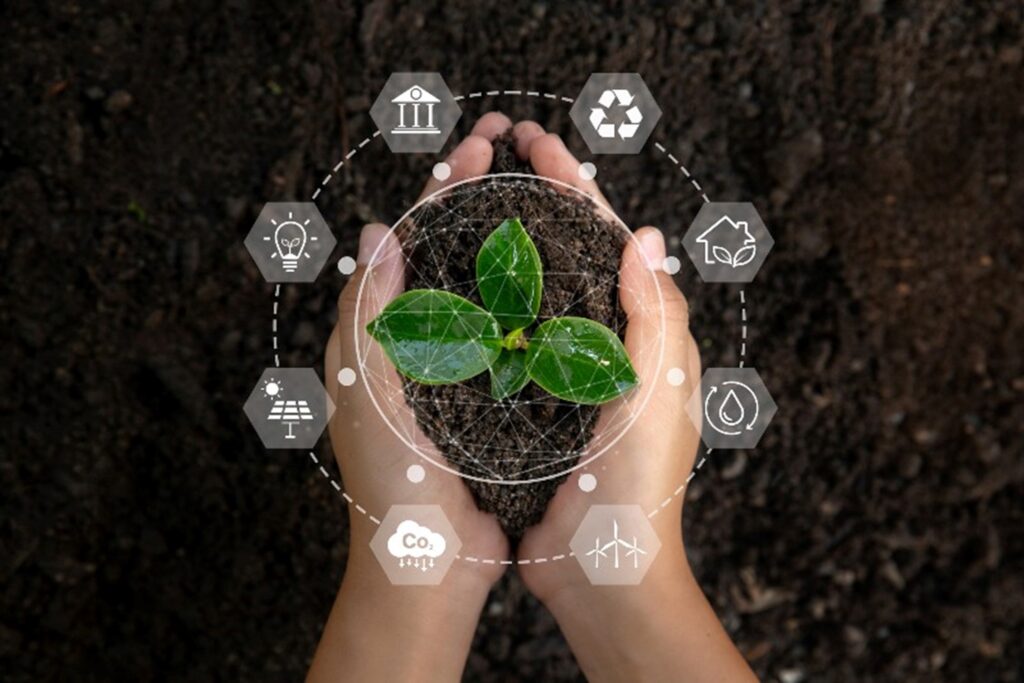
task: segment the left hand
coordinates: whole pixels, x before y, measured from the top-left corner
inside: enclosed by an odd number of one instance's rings
[[[423,459],[391,430],[374,406],[364,381],[345,388],[337,382],[337,372],[343,367],[358,368],[355,336],[360,335],[360,348],[365,349],[364,373],[387,378],[379,384],[393,394],[382,398],[399,406],[397,420],[404,422],[404,433],[411,434],[417,446],[437,461],[444,458],[416,424],[414,415],[405,403],[398,374],[377,343],[370,339],[365,329],[354,330],[356,312],[363,325],[374,318],[385,305],[404,290],[405,261],[397,237],[383,224],[368,224],[361,234],[356,270],[340,296],[338,323],[327,346],[325,375],[329,391],[337,408],[330,425],[331,440],[348,495],[380,520],[392,504],[440,504],[469,554],[480,557],[507,558],[509,546],[494,516],[481,512],[459,477],[425,462],[427,477],[414,485],[404,476],[407,467]],[[431,178],[424,189],[423,196],[466,178],[486,174],[492,165],[492,139],[512,125],[502,114],[488,114],[483,117],[446,160],[453,172],[444,182]],[[503,566],[471,564],[457,560],[444,582],[472,582],[487,588],[501,576]],[[352,511],[352,555],[369,552],[368,544],[378,526],[365,515]]]
[[[369,224],[361,231],[357,269],[339,298],[339,318],[326,349],[325,380],[337,409],[329,425],[331,442],[351,504],[349,556],[342,585],[308,675],[307,681],[370,680],[460,680],[480,612],[489,590],[507,567],[498,563],[471,563],[457,557],[438,586],[393,586],[368,546],[379,527],[368,515],[383,519],[392,504],[439,504],[463,543],[463,555],[500,559],[509,557],[509,545],[495,517],[479,510],[468,489],[457,475],[425,463],[426,479],[414,484],[405,477],[408,466],[421,462],[421,456],[394,433],[375,408],[365,382],[342,387],[337,378],[340,368],[357,368],[356,337],[366,353],[363,359],[365,373],[387,378],[382,384],[392,394],[383,398],[398,407],[392,419],[402,420],[415,443],[437,460],[443,457],[417,426],[412,411],[406,406],[398,374],[377,343],[370,340],[364,326],[404,289],[405,261],[397,239],[384,224]],[[453,173],[444,183],[432,178],[424,190],[424,196],[467,178],[488,173],[493,157],[492,140],[512,125],[502,114],[488,114],[480,119],[469,136],[447,158]],[[356,329],[356,312],[361,326]]]

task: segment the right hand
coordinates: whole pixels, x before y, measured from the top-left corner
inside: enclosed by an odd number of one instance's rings
[[[648,226],[637,231],[624,250],[619,273],[620,302],[627,317],[625,345],[642,384],[640,388],[604,406],[591,444],[601,442],[601,431],[609,428],[608,416],[623,411],[638,412],[635,420],[618,442],[591,465],[574,471],[552,499],[541,523],[529,529],[518,550],[520,559],[562,555],[591,504],[640,504],[645,511],[660,510],[651,521],[663,545],[650,574],[679,576],[680,564],[685,564],[681,532],[682,496],[672,495],[684,483],[693,466],[700,439],[699,432],[686,414],[686,401],[700,383],[700,352],[688,328],[688,307],[685,298],[662,266],[667,251],[661,232]],[[567,183],[593,196],[607,211],[611,209],[593,180],[581,180],[577,172],[579,163],[556,135],[539,135],[529,141],[529,158],[537,174]],[[561,562],[520,565],[520,571],[529,589],[546,603],[567,590],[587,592],[591,585],[576,562]],[[579,488],[579,477],[591,469],[599,479],[596,490],[586,493]],[[686,375],[682,386],[671,386],[664,377],[668,368],[681,368]],[[665,351],[659,359],[659,345],[650,341],[662,337]],[[659,509],[661,502],[671,498],[670,503]],[[639,405],[649,393],[645,407]]]

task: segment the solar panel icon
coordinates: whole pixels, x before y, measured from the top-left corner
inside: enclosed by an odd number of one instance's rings
[[[317,374],[312,368],[284,368],[277,367],[265,369],[245,404],[244,411],[258,434],[264,446],[270,449],[300,449],[313,448],[322,435],[334,410],[334,405]]]
[[[279,399],[274,401],[271,410],[266,419],[270,421],[278,421],[287,426],[288,430],[285,439],[296,439],[292,428],[301,421],[310,421],[315,420],[307,400],[291,400]]]

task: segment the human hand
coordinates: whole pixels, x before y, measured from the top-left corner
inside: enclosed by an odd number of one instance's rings
[[[340,296],[338,322],[326,347],[325,382],[337,408],[329,426],[331,442],[346,491],[351,500],[349,556],[342,585],[307,680],[455,680],[460,677],[478,617],[490,586],[500,577],[506,566],[455,560],[439,586],[392,586],[368,546],[378,526],[368,515],[383,517],[392,504],[439,504],[466,548],[482,557],[507,558],[508,544],[495,517],[480,511],[459,476],[431,466],[424,481],[414,484],[405,477],[408,466],[419,461],[420,455],[397,436],[376,410],[365,382],[341,387],[336,376],[342,367],[357,368],[356,338],[359,334],[366,373],[387,378],[379,390],[392,392],[377,399],[391,401],[396,408],[391,419],[404,421],[402,431],[433,458],[443,458],[419,428],[405,401],[398,375],[378,344],[371,343],[363,326],[356,330],[356,320],[372,320],[404,287],[404,258],[398,241],[385,224],[369,224],[361,232],[356,269]],[[483,117],[446,160],[453,172],[444,182],[431,178],[423,192],[423,197],[469,177],[486,174],[493,157],[492,140],[512,124],[503,114],[488,114]],[[401,643],[402,657],[391,657],[391,643]]]
[[[413,411],[407,407],[398,374],[377,343],[372,341],[363,326],[404,290],[405,261],[397,237],[383,224],[369,224],[362,230],[356,270],[340,296],[338,323],[327,346],[325,378],[337,408],[330,425],[331,441],[347,492],[358,504],[382,517],[391,504],[440,504],[465,545],[485,557],[505,557],[508,553],[507,542],[493,516],[478,511],[470,493],[458,476],[432,467],[424,481],[413,485],[405,476],[406,467],[420,460],[420,455],[397,436],[374,407],[369,389],[364,381],[345,388],[336,381],[340,367],[357,368],[356,335],[360,337],[359,347],[365,350],[363,361],[367,375],[387,378],[378,384],[379,390],[389,394],[376,397],[397,407],[391,419],[402,422],[401,432],[410,435],[419,450],[437,461],[444,458],[417,425]],[[493,156],[492,140],[512,124],[502,114],[486,114],[446,160],[453,172],[444,182],[431,177],[420,198],[462,180],[487,173]],[[453,581],[466,580],[488,586],[501,575],[500,567],[455,563]],[[352,514],[352,553],[369,552],[368,544],[377,527],[365,514]],[[355,330],[357,314],[361,329]]]
[[[664,547],[641,588],[591,587],[575,562],[522,566],[524,580],[555,614],[585,672],[593,680],[664,680],[685,674],[695,680],[744,679],[751,675],[701,594],[686,563],[679,526],[682,501],[674,496],[654,524]],[[598,491],[582,495],[576,472],[554,498],[542,523],[528,533],[520,548],[520,557],[562,552],[590,504],[643,502],[674,479],[681,482],[691,468],[699,437],[684,414],[683,401],[699,380],[699,357],[687,328],[685,300],[660,268],[665,246],[656,229],[638,231],[639,248],[631,244],[624,254],[620,277],[621,301],[628,318],[626,345],[642,382],[654,395],[633,427],[603,459]],[[416,679],[428,671],[434,679],[458,678],[488,586],[501,575],[501,566],[455,563],[441,587],[392,589],[370,555],[367,543],[376,529],[364,515],[353,515],[351,552],[345,578],[309,675],[310,680]],[[350,495],[370,509],[385,510],[392,503],[440,502],[466,544],[482,556],[503,557],[508,547],[494,519],[478,511],[469,493],[455,475],[432,471],[428,486],[407,484],[403,473],[412,451],[380,420],[364,387],[341,388],[336,381],[337,369],[356,365],[353,319],[358,305],[360,321],[370,319],[402,289],[402,253],[383,225],[365,227],[360,246],[360,269],[341,299],[339,324],[328,347],[326,376],[338,410],[331,425],[332,442]],[[579,180],[577,163],[556,136],[548,135],[534,122],[522,122],[515,126],[518,156],[529,160],[537,173],[589,191],[607,212],[611,211],[594,182]],[[492,153],[490,141],[509,126],[508,118],[494,114],[485,116],[448,160],[453,174],[444,184],[431,180],[423,194],[489,170]],[[663,315],[666,340],[663,367],[681,367],[686,374],[685,386],[668,389],[656,376],[659,360],[637,340],[661,332]],[[395,372],[376,345],[362,344],[371,350],[363,360],[370,371],[389,374],[388,386],[399,387]],[[407,409],[399,415],[422,448],[433,449]],[[379,295],[356,302],[357,281],[372,277]],[[378,643],[401,640],[404,657],[389,659]],[[652,305],[652,271],[658,282],[664,307]],[[636,410],[639,393],[622,398],[616,408]],[[596,437],[609,427],[603,419],[598,425]],[[371,269],[365,266],[374,252],[379,253]],[[400,389],[391,399],[405,405]]]
[[[594,463],[598,486],[591,493],[580,490],[579,480],[587,468],[576,469],[555,493],[540,524],[528,530],[519,548],[520,571],[526,585],[554,614],[589,680],[750,680],[754,677],[717,620],[691,573],[685,554],[681,526],[683,499],[680,493],[694,464],[701,435],[686,414],[686,402],[700,384],[700,352],[688,328],[688,307],[685,298],[662,266],[667,251],[660,231],[649,227],[637,231],[624,250],[619,275],[620,303],[628,319],[624,343],[640,379],[640,388],[604,406],[591,445],[608,439],[614,416],[626,411],[637,417],[617,442]],[[534,563],[531,559],[563,554],[591,505],[599,504],[636,504],[658,513],[649,519],[662,547],[640,586],[593,586],[576,561]],[[536,124],[518,124],[530,132],[521,141],[537,174],[573,186],[593,196],[606,212],[612,211],[594,180],[582,180],[577,171],[579,163],[556,135],[545,135]],[[664,375],[669,368],[680,368],[685,376],[681,386],[670,385]],[[650,343],[660,336],[664,346]]]
[[[648,512],[668,497],[673,500],[651,520],[663,545],[652,572],[664,567],[667,574],[678,575],[678,563],[685,562],[680,527],[682,497],[671,495],[684,482],[693,465],[700,434],[686,415],[685,402],[700,380],[700,360],[695,341],[689,331],[687,302],[678,288],[661,267],[667,251],[660,231],[646,226],[625,247],[619,273],[620,303],[627,317],[625,345],[641,382],[639,388],[604,406],[591,445],[612,438],[612,416],[635,415],[635,419],[618,441],[590,466],[574,471],[552,499],[541,523],[527,531],[519,550],[520,558],[547,557],[563,552],[591,504],[640,504]],[[525,141],[531,163],[538,174],[572,186],[592,196],[607,211],[611,210],[595,181],[581,179],[577,171],[579,164],[557,135],[545,135],[538,127]],[[590,589],[589,581],[576,563],[530,564],[519,568],[529,588],[546,603],[560,592],[572,588]],[[588,494],[579,489],[579,479],[589,468],[598,472],[598,487]],[[665,379],[665,371],[676,366],[685,372],[683,386],[671,386]],[[663,340],[663,348],[652,340]]]

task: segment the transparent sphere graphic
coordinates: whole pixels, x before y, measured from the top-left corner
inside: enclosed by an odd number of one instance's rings
[[[544,292],[538,323],[548,318],[615,309],[621,285],[618,274],[621,249],[610,265],[607,259],[591,259],[604,239],[620,247],[635,239],[627,226],[605,206],[579,189],[556,180],[520,173],[500,173],[458,182],[422,199],[390,228],[401,244],[405,269],[381,268],[377,273],[390,273],[390,280],[374,274],[382,260],[395,257],[385,241],[369,261],[356,306],[355,342],[360,373],[374,405],[389,428],[421,458],[442,469],[476,481],[506,485],[523,484],[558,478],[607,454],[616,457],[637,457],[643,454],[617,454],[613,448],[647,404],[654,385],[666,375],[661,363],[665,341],[662,297],[655,272],[643,271],[643,285],[637,293],[645,310],[659,312],[658,325],[633,329],[627,344],[635,366],[655,367],[650,379],[623,396],[601,406],[582,406],[555,399],[533,384],[507,399],[497,400],[490,395],[487,373],[453,386],[424,386],[402,378],[386,359],[379,345],[366,332],[366,326],[395,290],[428,287],[444,289],[482,305],[469,262],[488,233],[508,218],[521,217],[541,256],[544,267]],[[625,336],[626,316],[618,309],[609,326],[621,336]]]

